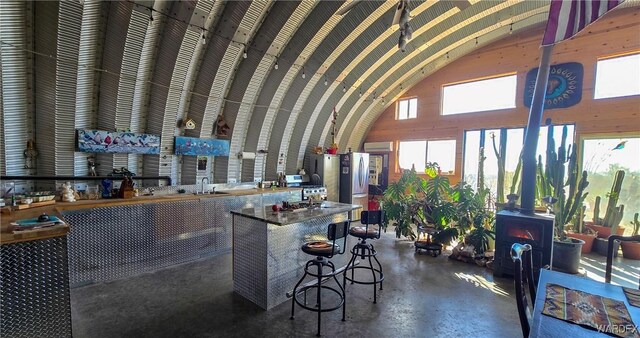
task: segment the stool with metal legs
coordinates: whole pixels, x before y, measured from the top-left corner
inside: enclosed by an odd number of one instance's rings
[[[365,241],[368,239],[379,239],[381,234],[381,229],[384,217],[384,211],[380,210],[374,211],[363,211],[361,214],[361,223],[365,226],[361,227],[351,227],[349,231],[350,235],[359,238],[359,242],[350,250],[352,256],[344,271],[343,278],[343,283],[346,291],[346,281],[348,280],[352,283],[374,285],[374,299],[373,304],[377,303],[377,289],[376,285],[380,284],[380,290],[382,290],[382,284],[384,277],[382,270],[382,266],[376,256],[377,253],[372,244]],[[369,281],[355,280],[354,275],[355,269],[363,269],[370,270],[373,277],[373,281]],[[363,260],[368,257],[369,267],[363,264],[359,266],[355,266],[355,262],[358,255]],[[372,262],[372,257],[377,264],[378,268],[375,268]],[[350,271],[351,277],[346,277]]]
[[[343,308],[342,321],[345,321],[345,315],[344,306],[345,298],[344,289],[336,277],[336,271],[335,266],[329,259],[336,254],[342,254],[345,252],[347,236],[349,230],[350,220],[342,222],[329,224],[328,229],[328,241],[317,241],[305,243],[301,248],[302,251],[310,255],[315,255],[316,259],[311,260],[307,262],[304,269],[305,273],[295,286],[293,290],[291,315],[290,319],[294,319],[295,303],[305,309],[318,313],[318,327],[317,336],[320,336],[321,326],[321,313],[326,312],[333,311],[341,307]],[[327,308],[322,308],[321,291],[323,289],[330,290],[338,295],[340,301],[337,305]],[[316,304],[314,308],[306,305],[306,294],[307,290],[317,288]],[[308,285],[297,289],[308,275],[317,278],[317,284]],[[339,287],[339,290],[322,284],[323,278],[333,278]],[[304,304],[299,301],[297,296],[304,292]],[[335,244],[338,239],[343,239],[342,245]],[[325,266],[332,270],[326,273],[323,270]],[[314,269],[310,268],[313,266],[317,267]]]

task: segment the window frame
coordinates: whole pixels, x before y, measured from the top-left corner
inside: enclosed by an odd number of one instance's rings
[[[640,92],[634,94],[613,96],[600,97],[596,97],[597,91],[596,92],[597,87],[598,75],[598,63],[601,61],[605,61],[625,57],[637,55],[640,59],[640,50],[630,51],[630,52],[615,54],[599,57],[596,59],[594,72],[593,85],[593,95],[592,99],[595,101],[597,100],[618,99],[632,97],[636,96],[640,96]]]
[[[396,173],[400,173],[404,170],[409,170],[412,168],[402,168],[400,165],[400,144],[403,142],[425,142],[425,149],[424,153],[425,157],[425,161],[424,165],[426,166],[426,164],[429,160],[428,156],[429,142],[438,141],[454,141],[455,145],[454,149],[453,168],[453,173],[442,171],[440,175],[447,176],[455,176],[456,174],[457,160],[458,140],[455,136],[450,138],[438,138],[410,139],[397,140],[396,157],[396,164],[395,169]],[[420,171],[416,172],[420,175],[427,175],[423,172]]]
[[[455,116],[472,114],[504,110],[509,109],[513,109],[517,108],[518,88],[518,72],[516,71],[504,73],[481,77],[443,84],[441,87],[440,110],[440,116]],[[508,77],[514,77],[515,81],[514,94],[513,106],[501,108],[496,108],[481,110],[462,112],[450,113],[446,114],[444,110],[445,108],[445,88],[459,85],[483,81],[501,78],[506,78]]]
[[[396,105],[395,120],[398,121],[403,121],[408,120],[417,119],[417,105],[418,97],[416,96],[412,96],[410,97],[406,97],[399,99],[396,101]],[[406,118],[400,118],[400,103],[403,101],[407,101],[407,112]],[[416,111],[416,116],[414,117],[410,117],[410,113],[411,101],[415,99]]]

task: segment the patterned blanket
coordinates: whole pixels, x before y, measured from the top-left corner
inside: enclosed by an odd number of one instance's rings
[[[554,284],[547,284],[545,301],[542,313],[556,318],[580,325],[584,327],[602,332],[621,337],[640,337],[627,309],[624,302],[567,288]]]
[[[626,297],[630,305],[637,307],[640,307],[640,290],[628,288],[623,288]]]

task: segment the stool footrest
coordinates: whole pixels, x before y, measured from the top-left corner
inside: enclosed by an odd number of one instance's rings
[[[366,266],[353,266],[353,267],[346,268],[344,274],[345,272],[344,278],[352,283],[369,285],[381,283],[384,279],[384,275],[381,271],[380,269],[373,268]],[[376,279],[376,281],[359,281],[351,278],[346,275],[347,271],[352,269],[362,269],[371,270],[375,271],[378,275],[379,279]]]
[[[297,290],[297,293],[293,295],[293,301],[301,307],[308,310],[316,312],[326,312],[333,311],[338,309],[343,306],[344,301],[344,297],[342,294],[342,292],[332,287],[324,285],[320,285],[319,287],[323,289],[327,289],[332,291],[337,294],[340,299],[340,301],[338,305],[329,308],[325,308],[319,309],[315,307],[310,307],[303,304],[297,299],[297,295],[302,293],[309,289],[314,289],[319,288],[317,284],[303,287]]]

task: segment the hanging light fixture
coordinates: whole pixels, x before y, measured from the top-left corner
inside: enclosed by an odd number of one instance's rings
[[[359,92],[359,97],[363,96],[362,95],[362,91],[360,87]]]
[[[324,85],[327,86],[328,84],[328,79],[326,75],[325,76]]]
[[[246,45],[243,50],[243,58],[246,59],[248,57]]]
[[[510,26],[509,34],[511,35],[513,32],[513,23],[511,23]]]
[[[346,86],[347,85],[343,84],[343,90],[342,88],[343,93],[346,93]]]
[[[276,60],[274,67],[275,70],[278,70],[278,61]]]
[[[204,29],[203,28],[202,35],[202,44],[205,45],[206,45],[206,38]]]
[[[301,76],[304,80],[306,77],[305,71],[303,66],[302,68],[302,72]]]

